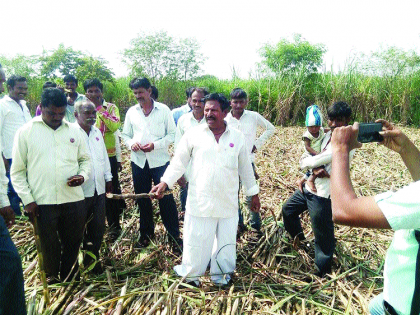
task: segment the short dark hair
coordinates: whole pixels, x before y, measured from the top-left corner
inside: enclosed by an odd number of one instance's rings
[[[78,80],[74,75],[68,74],[69,75],[65,75],[63,79],[64,83],[68,83],[73,82],[77,85],[78,85]]]
[[[135,78],[130,81],[129,86],[131,90],[140,88],[149,89],[151,86],[150,82],[147,78],[143,77],[141,78]]]
[[[14,87],[17,82],[25,82],[28,80],[25,77],[16,75],[13,75],[9,77],[6,82],[8,87],[9,85],[11,88],[15,88]]]
[[[54,82],[48,81],[44,83],[43,88],[44,89],[52,87],[57,87],[57,84]]]
[[[350,118],[352,114],[352,112],[351,108],[346,102],[342,101],[339,101],[332,104],[332,105],[327,108],[327,112],[328,118],[332,118],[345,117]]]
[[[233,99],[247,99],[247,94],[243,89],[239,88],[235,88],[231,91],[230,95],[230,98]]]
[[[202,96],[207,96],[209,93],[206,88],[194,87],[193,89],[192,87],[191,93],[191,97],[194,92],[202,93],[204,95]]]
[[[217,101],[220,105],[221,110],[224,111],[228,109],[230,104],[226,97],[221,93],[211,93],[204,97],[204,103],[208,102],[209,101]]]
[[[151,91],[152,91],[150,96],[155,100],[157,100],[159,95],[159,94],[158,90],[156,86],[152,85],[151,87]]]
[[[186,89],[185,94],[186,92],[186,96],[187,98],[191,97],[193,89],[195,89],[195,87],[190,87]]]
[[[103,85],[100,81],[99,79],[95,78],[91,79],[87,79],[84,83],[83,86],[86,93],[88,89],[95,86],[99,88],[102,92],[103,90]]]
[[[60,89],[52,87],[48,88],[47,88],[42,92],[41,99],[41,107],[49,107],[52,105],[56,107],[62,107],[67,106],[67,99],[64,93]]]

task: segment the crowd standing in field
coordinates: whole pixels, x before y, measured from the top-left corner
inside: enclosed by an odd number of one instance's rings
[[[238,87],[231,92],[229,102],[223,94],[210,93],[204,88],[192,87],[186,91],[187,103],[171,112],[167,105],[157,102],[158,92],[146,78],[134,78],[129,85],[138,103],[128,110],[122,127],[118,107],[103,100],[103,84],[97,79],[88,79],[83,85],[86,95],[77,94],[78,79],[69,74],[64,78],[65,88],[57,87],[52,81],[45,84],[36,117],[32,118],[24,100],[27,90],[26,78],[12,75],[6,82],[9,94],[0,99],[0,121],[1,145],[4,163],[0,163],[0,314],[25,314],[22,267],[19,256],[7,230],[14,222],[15,213],[20,216],[20,202],[31,222],[39,229],[44,268],[49,284],[80,277],[78,259],[80,246],[92,254],[84,256],[84,265],[96,273],[103,273],[99,254],[107,220],[109,239],[117,242],[121,231],[120,216],[125,206],[124,200],[105,199],[105,193],[121,194],[118,173],[122,168],[120,136],[131,153],[131,166],[134,191],[137,195],[146,194],[158,199],[160,212],[173,253],[182,256],[182,263],[174,267],[175,273],[194,286],[198,286],[209,265],[212,282],[225,287],[231,283],[236,264],[236,233],[246,230],[239,202],[239,193],[242,183],[250,216],[250,226],[261,238],[263,226],[260,213],[258,178],[254,162],[255,154],[274,133],[274,126],[259,114],[245,109],[248,102],[247,93]],[[416,192],[417,182],[395,193],[385,193],[375,197],[357,198],[350,183],[349,162],[359,144],[357,140],[358,124],[348,127],[352,112],[347,102],[336,102],[327,108],[329,130],[322,130],[322,119],[319,108],[315,105],[308,107],[306,123],[307,131],[302,137],[307,152],[300,162],[301,170],[310,172],[298,182],[298,188],[282,207],[285,230],[291,235],[295,246],[305,242],[299,215],[308,209],[315,238],[315,274],[322,277],[332,271],[332,259],[335,247],[333,219],[338,223],[373,228],[390,228],[397,230],[386,259],[384,292],[371,303],[371,314],[420,314],[420,207]],[[400,154],[415,181],[420,179],[420,152],[408,138],[388,122],[382,120],[384,144]],[[137,202],[140,216],[139,233],[134,249],[139,250],[148,246],[154,237],[153,209],[151,199],[138,197]],[[177,182],[181,188],[181,215],[177,211],[174,198],[169,190]],[[0,66],[0,93],[6,77]],[[179,217],[184,220],[183,240],[180,236]],[[175,152],[172,159],[168,149],[174,142]],[[257,138],[257,128],[264,130]]]

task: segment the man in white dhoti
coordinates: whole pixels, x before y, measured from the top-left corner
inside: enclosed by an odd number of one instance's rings
[[[229,102],[222,94],[213,93],[206,96],[205,101],[204,113],[207,124],[199,125],[187,131],[178,144],[175,154],[163,176],[160,184],[152,188],[151,192],[156,194],[159,199],[168,187],[172,188],[175,183],[184,173],[189,163],[191,168],[189,174],[189,185],[184,226],[184,248],[181,265],[174,266],[175,272],[180,276],[187,276],[187,281],[194,285],[198,285],[199,277],[205,273],[209,261],[211,261],[210,270],[212,281],[219,285],[229,284],[236,265],[236,234],[238,222],[238,191],[240,178],[246,189],[246,194],[252,197],[252,211],[259,212],[260,208],[260,203],[258,195],[259,189],[256,182],[246,147],[244,135],[238,130],[229,128],[224,120],[228,112]]]

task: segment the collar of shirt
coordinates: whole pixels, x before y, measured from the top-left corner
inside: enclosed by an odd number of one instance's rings
[[[24,100],[20,100],[19,102],[15,102],[17,101],[13,99],[8,95],[6,95],[3,97],[3,101],[4,100],[8,102],[15,103],[13,104],[19,105],[20,109],[21,108],[25,105],[26,105],[26,101]]]

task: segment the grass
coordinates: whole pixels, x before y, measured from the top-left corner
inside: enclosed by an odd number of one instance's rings
[[[281,205],[295,190],[295,181],[302,175],[297,167],[299,158],[303,151],[299,139],[304,130],[300,127],[279,127],[269,143],[257,155],[256,164],[260,179],[262,212],[264,236],[258,239],[250,232],[245,233],[237,243],[237,265],[233,287],[221,289],[212,285],[208,276],[204,277],[202,289],[186,288],[180,285],[181,279],[174,275],[173,268],[181,260],[168,250],[164,229],[159,216],[155,218],[157,222],[155,241],[149,248],[139,251],[132,248],[138,236],[138,214],[133,202],[128,202],[123,221],[124,231],[120,239],[113,244],[106,236],[101,251],[102,262],[107,271],[97,277],[82,270],[81,281],[49,286],[51,301],[50,306],[44,303],[41,283],[36,262],[36,250],[31,226],[26,220],[19,220],[10,232],[22,258],[27,302],[32,314],[256,314],[364,314],[368,312],[368,301],[382,290],[384,257],[392,236],[392,231],[373,230],[335,226],[337,244],[333,265],[333,273],[322,279],[312,275],[314,264],[313,236],[308,215],[302,215],[303,226],[308,242],[296,249],[282,227]],[[391,189],[396,189],[412,181],[399,156],[375,144],[367,144],[357,152],[352,163],[351,172],[356,192],[360,195],[372,195]],[[129,158],[125,150],[124,167],[121,178],[124,193],[132,192],[132,185]],[[416,144],[420,145],[420,131],[412,128],[402,128]]]

